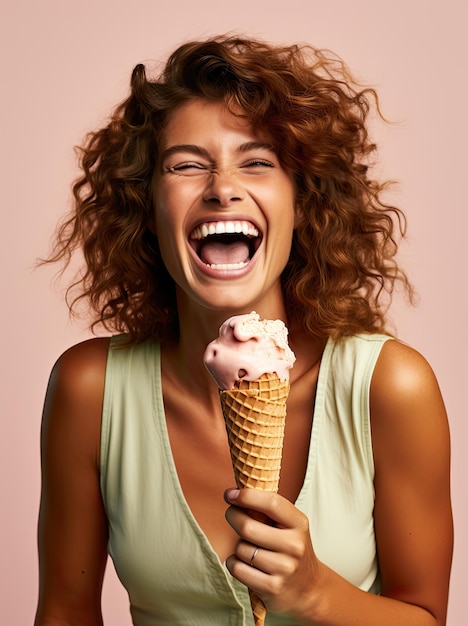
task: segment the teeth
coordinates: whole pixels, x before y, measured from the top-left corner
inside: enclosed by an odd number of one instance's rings
[[[219,221],[221,222],[214,222],[204,223],[199,226],[192,232],[191,237],[192,239],[199,240],[203,239],[210,235],[229,234],[244,234],[245,236],[254,238],[259,235],[258,231],[251,223],[244,221],[238,221],[234,222],[230,221],[225,222]]]
[[[249,264],[247,263],[249,262],[238,262],[240,263],[230,264],[212,264],[209,266],[213,269],[220,270],[234,270],[241,269]]]

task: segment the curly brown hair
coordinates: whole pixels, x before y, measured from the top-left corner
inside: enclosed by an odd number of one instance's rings
[[[153,214],[151,186],[160,136],[170,115],[180,105],[195,98],[222,101],[233,111],[241,110],[255,128],[263,132],[272,143],[283,166],[296,178],[297,200],[304,217],[294,234],[289,261],[281,278],[289,320],[316,336],[342,336],[360,332],[384,331],[386,307],[396,282],[400,280],[411,297],[412,287],[395,260],[398,239],[405,234],[405,218],[400,209],[384,203],[381,195],[387,185],[368,178],[369,161],[377,146],[370,140],[366,124],[373,104],[379,113],[378,97],[373,89],[359,87],[342,61],[332,53],[307,46],[279,46],[252,39],[224,36],[183,44],[170,57],[159,78],[148,81],[144,65],[137,65],[132,74],[130,96],[116,108],[107,126],[88,135],[79,151],[82,175],[73,186],[74,210],[58,230],[55,248],[48,261],[65,260],[66,265],[77,248],[82,248],[86,265],[82,276],[69,289],[80,288],[79,294],[69,303],[72,311],[79,300],[86,297],[96,314],[93,326],[101,322],[108,330],[128,333],[133,342],[153,336],[160,340],[177,331],[175,286],[162,261],[156,237],[149,228]]]

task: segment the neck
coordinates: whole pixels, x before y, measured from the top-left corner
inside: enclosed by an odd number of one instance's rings
[[[281,319],[287,324],[287,318],[282,299],[273,306],[264,307],[261,303],[254,304],[246,310],[215,310],[205,308],[191,301],[187,303],[179,299],[178,304],[179,327],[180,331],[177,343],[163,345],[163,354],[168,372],[172,370],[179,380],[188,388],[192,386],[206,393],[217,393],[217,388],[203,363],[203,355],[208,344],[218,336],[219,328],[226,319],[234,315],[248,313],[255,309],[262,318]]]

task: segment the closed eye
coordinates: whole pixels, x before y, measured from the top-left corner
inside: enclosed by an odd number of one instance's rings
[[[260,159],[253,159],[242,166],[243,168],[260,167],[274,167],[273,163],[270,162],[266,160]]]
[[[167,168],[168,172],[177,172],[185,174],[198,173],[207,170],[206,166],[198,162],[194,162],[188,161],[190,162],[183,162]]]
[[[209,165],[201,163],[197,161],[185,161],[166,167],[166,172],[188,176],[193,176],[212,171],[212,167]],[[240,169],[249,170],[254,172],[262,170],[266,168],[274,168],[275,166],[273,162],[263,159],[252,159],[238,166]]]

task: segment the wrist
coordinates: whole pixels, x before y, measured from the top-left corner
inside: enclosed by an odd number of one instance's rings
[[[321,562],[317,562],[317,567],[313,577],[313,582],[310,589],[304,593],[300,602],[297,602],[291,615],[301,626],[315,626],[318,624],[325,623],[325,619],[329,612],[330,605],[329,594],[331,583],[330,579],[334,573],[331,569]]]

